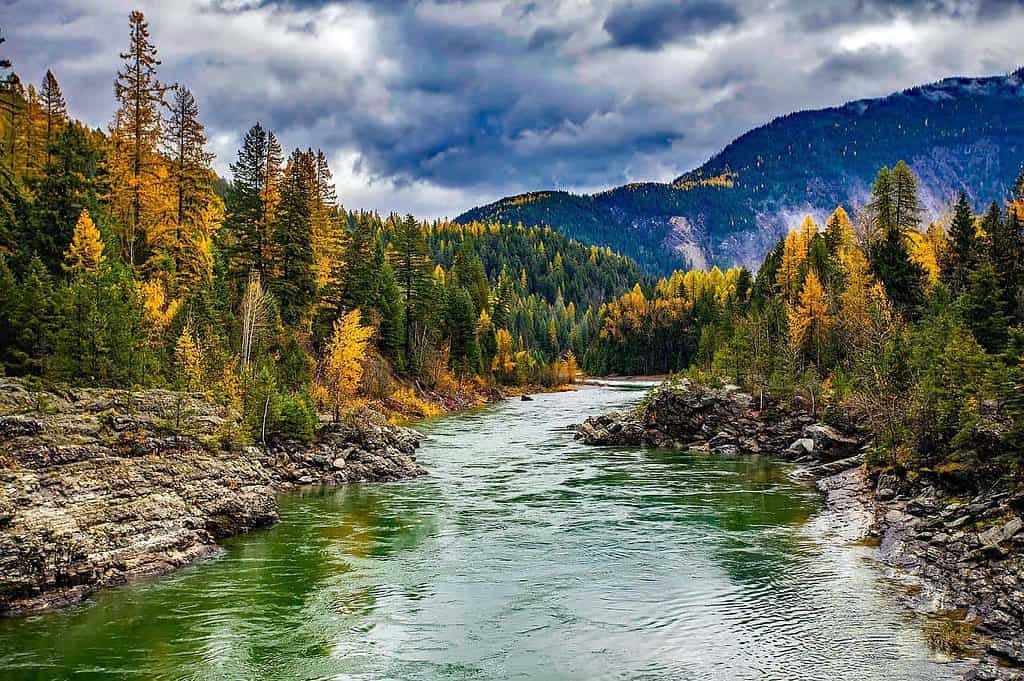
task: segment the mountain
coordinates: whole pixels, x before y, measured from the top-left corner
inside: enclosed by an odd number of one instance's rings
[[[839,107],[788,114],[742,135],[701,166],[669,183],[648,182],[632,183],[589,196],[560,191],[531,192],[472,209],[455,219],[460,222],[495,220],[505,222],[549,225],[578,240],[609,246],[638,260],[648,271],[662,271],[688,263],[696,267],[736,263],[755,265],[787,228],[808,212],[822,221],[836,205],[857,206],[864,202],[877,169],[904,159],[920,177],[923,201],[931,214],[940,215],[956,192],[966,190],[976,207],[1004,196],[1024,161],[1024,72],[1024,68],[1008,76],[947,79],[880,98],[858,100]]]

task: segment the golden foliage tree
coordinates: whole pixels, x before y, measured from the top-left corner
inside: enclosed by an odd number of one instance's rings
[[[809,347],[813,350],[816,364],[820,364],[822,354],[832,322],[828,309],[827,295],[816,273],[812,269],[807,275],[797,305],[791,309],[789,317],[791,343],[798,348],[805,348]]]
[[[72,240],[68,250],[65,254],[65,269],[77,273],[96,272],[106,259],[103,253],[104,245],[99,231],[92,220],[87,210],[83,209],[74,229]]]
[[[190,392],[202,392],[206,386],[204,366],[204,352],[202,346],[196,337],[190,324],[186,324],[175,345],[175,356],[179,379],[183,388]]]
[[[159,153],[162,132],[161,111],[165,104],[165,93],[174,86],[166,86],[157,79],[156,68],[160,64],[155,46],[151,43],[148,26],[141,11],[133,11],[130,16],[130,43],[128,51],[120,55],[124,62],[115,79],[115,95],[119,103],[111,129],[111,145],[108,163],[112,190],[111,203],[121,228],[120,238],[125,259],[135,265],[138,238],[155,229],[163,213],[163,190],[167,173],[163,157]]]
[[[516,368],[515,355],[511,333],[506,328],[499,328],[496,332],[496,350],[495,355],[492,361],[492,371],[505,379],[513,376]]]
[[[326,350],[321,369],[321,382],[317,390],[319,399],[332,410],[335,422],[339,420],[342,407],[357,395],[362,381],[363,365],[369,339],[373,332],[372,328],[362,326],[360,310],[354,309],[343,318],[335,321],[331,340]]]

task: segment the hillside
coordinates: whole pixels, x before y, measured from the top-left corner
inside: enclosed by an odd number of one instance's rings
[[[668,183],[633,183],[589,196],[557,191],[535,192],[504,199],[463,213],[456,221],[488,220],[550,225],[575,239],[609,246],[638,260],[647,270],[662,271],[686,261],[692,265],[756,263],[797,217],[808,212],[821,219],[838,204],[857,205],[862,201],[878,168],[903,158],[920,177],[924,204],[933,215],[941,212],[957,190],[966,189],[976,208],[1003,195],[1024,162],[1024,72],[1024,68],[1011,75],[982,78],[951,78],[881,98],[859,100],[834,108],[788,114],[741,136],[700,167]]]

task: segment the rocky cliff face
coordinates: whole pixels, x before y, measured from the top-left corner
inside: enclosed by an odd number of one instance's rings
[[[216,539],[277,522],[276,491],[294,484],[336,484],[354,481],[395,480],[424,474],[413,455],[421,437],[414,431],[393,426],[371,413],[357,414],[346,423],[323,426],[313,444],[282,442],[263,448],[226,446],[239,417],[195,396],[159,390],[136,392],[94,389],[30,391],[20,382],[0,378],[0,613],[11,614],[78,601],[97,587],[121,583],[133,577],[161,573],[219,551]]]

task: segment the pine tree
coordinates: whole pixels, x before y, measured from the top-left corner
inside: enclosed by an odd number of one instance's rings
[[[65,256],[67,270],[77,273],[87,272],[91,273],[96,272],[106,259],[103,253],[104,245],[100,234],[89,215],[88,211],[83,209],[74,229],[73,237],[68,251]]]
[[[463,287],[455,283],[448,290],[447,295],[445,320],[450,344],[449,362],[452,369],[459,375],[474,375],[480,372],[481,356],[476,334],[477,315],[469,292]]]
[[[41,88],[41,106],[45,121],[45,133],[43,139],[45,154],[45,165],[48,166],[52,161],[51,147],[67,120],[67,107],[58,82],[51,70],[47,70]]]
[[[279,270],[273,280],[271,288],[280,303],[282,319],[289,324],[297,324],[313,306],[316,287],[313,256],[311,210],[312,199],[315,195],[315,169],[312,155],[296,149],[290,157],[281,187],[281,198],[273,231],[274,245],[279,257]]]
[[[1009,326],[1003,308],[1003,291],[998,280],[996,271],[989,258],[981,258],[975,267],[968,276],[967,289],[962,300],[964,319],[970,327],[978,343],[990,352],[998,352],[1005,348]]]
[[[224,223],[226,231],[231,239],[227,246],[235,276],[247,277],[250,270],[258,271],[262,280],[267,281],[274,263],[272,228],[280,197],[280,148],[274,136],[257,123],[246,132],[236,162],[230,165],[233,178],[227,197]]]
[[[164,251],[174,262],[179,285],[189,291],[212,277],[211,241],[217,225],[220,202],[213,189],[213,172],[211,166],[214,155],[206,151],[205,128],[199,120],[199,109],[191,92],[185,88],[177,88],[164,131],[163,152],[168,161],[168,180],[171,201],[158,238],[151,238],[150,248]]]
[[[994,201],[982,222],[982,228],[988,238],[989,257],[993,264],[1000,287],[1003,292],[1003,309],[1010,319],[1020,319],[1020,301],[1017,296],[1024,281],[1024,227],[1013,210],[1008,210],[1004,217],[998,205]]]
[[[391,260],[403,299],[404,312],[403,329],[403,351],[407,370],[414,371],[418,369],[413,358],[413,335],[422,328],[424,322],[427,317],[426,310],[431,303],[430,296],[432,289],[430,257],[423,231],[412,215],[407,215],[404,220],[396,221],[395,230],[393,234]]]
[[[160,218],[160,195],[163,160],[159,153],[161,138],[161,110],[166,106],[165,93],[174,87],[165,85],[157,79],[156,70],[160,63],[155,46],[151,43],[148,26],[141,11],[133,11],[130,15],[130,43],[128,51],[119,56],[125,61],[115,80],[115,95],[119,103],[111,130],[112,142],[110,161],[113,193],[112,200],[122,228],[121,239],[125,257],[129,264],[135,264],[137,259],[137,241],[140,236],[144,238]]]
[[[965,193],[961,192],[955,205],[949,232],[949,243],[941,267],[941,279],[955,297],[966,290],[968,274],[976,267],[979,253],[979,245],[974,217]]]
[[[882,168],[877,175],[873,188],[873,197],[869,206],[876,237],[871,242],[869,248],[869,259],[874,274],[882,283],[889,299],[904,315],[915,316],[923,303],[926,274],[923,268],[913,260],[907,246],[909,230],[917,229],[920,221],[920,207],[916,192],[916,180],[907,166],[901,160],[893,170]]]
[[[27,228],[20,238],[22,248],[39,256],[53,272],[59,271],[64,253],[71,242],[74,225],[85,208],[96,206],[106,187],[100,141],[93,139],[94,134],[76,122],[65,126],[53,146],[55,153],[35,189],[35,199],[25,225]]]

